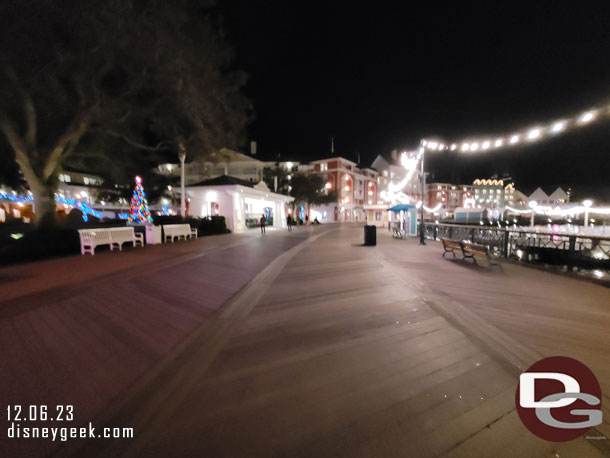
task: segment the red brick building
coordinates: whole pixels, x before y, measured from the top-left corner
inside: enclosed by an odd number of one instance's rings
[[[362,169],[358,168],[356,163],[341,157],[333,157],[311,162],[311,173],[321,174],[326,182],[326,190],[337,192],[337,201],[324,206],[312,207],[312,216],[327,222],[342,221],[365,221],[364,205],[371,205],[376,204],[378,199],[379,173],[374,170],[366,168]]]

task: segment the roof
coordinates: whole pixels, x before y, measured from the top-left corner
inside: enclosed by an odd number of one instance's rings
[[[251,182],[227,175],[223,175],[218,177],[210,179],[194,184],[189,185],[186,187],[205,186],[233,185],[240,185],[249,187],[253,188],[255,184]]]
[[[541,187],[538,187],[529,197],[530,199],[539,198],[548,199],[549,196],[547,195]]]
[[[565,198],[569,195],[560,187],[559,187],[548,196],[553,199],[558,198]]]
[[[264,163],[259,159],[237,151],[232,150],[228,148],[222,148],[208,155],[205,159],[206,161],[215,162],[257,162]]]
[[[416,208],[414,205],[406,204],[398,204],[388,209],[388,211],[398,212],[401,211],[408,211],[408,210]]]
[[[330,157],[313,161],[310,161],[310,164],[313,164],[325,162],[335,160],[341,160],[349,163],[355,166],[357,166],[358,165],[354,162],[350,160],[340,156],[332,156]]]

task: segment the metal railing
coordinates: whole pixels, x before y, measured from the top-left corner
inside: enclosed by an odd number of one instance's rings
[[[531,228],[517,227],[510,227],[504,228],[492,226],[483,226],[436,223],[426,223],[425,228],[426,238],[435,240],[446,239],[465,241],[484,245],[497,254],[508,258],[519,250],[534,250],[546,249],[563,250],[567,253],[577,253],[582,256],[603,261],[610,259],[610,237],[587,236],[578,234],[570,234],[532,230]]]

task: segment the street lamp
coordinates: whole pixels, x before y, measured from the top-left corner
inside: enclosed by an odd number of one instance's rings
[[[185,191],[185,167],[186,151],[183,143],[181,141],[179,144],[179,157],[181,164],[181,206],[180,208],[181,216],[184,217],[186,216]]]
[[[528,204],[531,210],[531,227],[534,227],[535,213],[535,207],[537,206],[537,202],[535,201],[530,201]]]
[[[586,227],[588,226],[589,218],[589,209],[592,205],[592,201],[587,199],[582,203],[585,208],[584,215],[584,227]]]
[[[421,169],[420,173],[421,175],[420,179],[421,183],[421,201],[422,203],[420,209],[420,245],[425,245],[425,234],[424,211],[424,204],[425,182],[424,160],[425,158],[425,140],[422,139],[420,143],[421,161]]]

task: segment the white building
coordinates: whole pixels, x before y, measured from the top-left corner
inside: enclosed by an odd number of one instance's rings
[[[560,205],[562,204],[569,203],[569,194],[562,189],[561,187],[558,187],[549,197],[550,204],[555,205]]]
[[[529,201],[534,201],[539,205],[548,205],[549,203],[549,197],[540,186],[528,197]]]
[[[299,162],[291,161],[263,161],[246,154],[226,148],[222,148],[200,159],[196,158],[185,164],[185,182],[189,185],[225,175],[256,184],[263,180],[265,169],[273,169],[279,167],[289,171],[301,171],[301,166]],[[180,165],[173,163],[159,164],[157,169],[160,174],[176,177],[180,177]]]
[[[379,172],[378,185],[379,190],[389,191],[389,183],[398,183],[402,182],[409,172],[400,163],[399,158],[399,154],[397,150],[393,150],[388,158],[378,155],[372,163],[371,168]],[[415,173],[408,182],[406,182],[400,191],[407,197],[409,202],[413,203],[421,200],[421,183],[419,178],[419,174]]]
[[[191,185],[186,187],[187,195],[189,199],[189,215],[195,217],[224,216],[228,228],[234,232],[243,232],[252,227],[258,227],[259,221],[263,214],[267,217],[267,225],[279,228],[286,227],[286,206],[295,198],[271,192],[263,181],[255,184],[229,176],[222,176]]]

